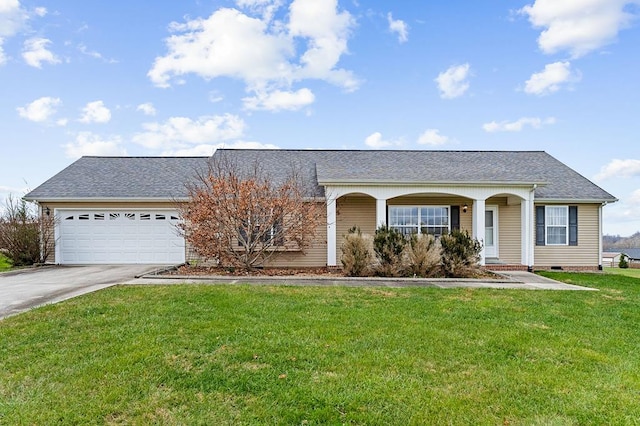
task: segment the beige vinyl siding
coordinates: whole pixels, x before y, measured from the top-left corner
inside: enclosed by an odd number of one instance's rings
[[[278,254],[267,263],[266,267],[289,267],[296,268],[319,267],[323,267],[327,265],[327,237],[326,214],[326,205],[323,203],[317,207],[321,216],[320,224],[318,225],[314,239],[310,247],[303,252],[299,251],[286,251]]]
[[[336,231],[336,257],[338,266],[340,266],[342,253],[341,248],[344,237],[353,226],[359,227],[362,233],[373,236],[376,229],[376,200],[371,197],[363,195],[348,195],[342,197],[337,200],[336,211],[337,222]]]
[[[599,222],[599,204],[578,204],[578,246],[540,246],[536,245],[534,249],[534,262],[536,267],[544,268],[554,266],[573,267],[584,266],[597,267],[601,261],[599,257],[599,243],[600,239]],[[533,237],[535,242],[535,228]],[[538,206],[543,204],[535,204]]]

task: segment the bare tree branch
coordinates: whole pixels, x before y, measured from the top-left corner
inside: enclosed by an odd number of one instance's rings
[[[285,251],[304,251],[311,244],[322,219],[320,202],[307,200],[305,186],[295,165],[287,165],[291,168],[285,182],[277,182],[271,179],[258,162],[250,164],[239,164],[225,155],[216,155],[211,159],[207,172],[197,171],[194,182],[187,184],[189,201],[177,205],[183,220],[181,228],[186,239],[201,257],[217,261],[219,265],[240,267],[248,269],[266,265],[269,260]]]

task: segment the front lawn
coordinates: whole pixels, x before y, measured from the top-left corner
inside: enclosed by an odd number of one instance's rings
[[[0,272],[5,271],[11,269],[12,265],[9,259],[5,256],[0,253]]]
[[[632,268],[626,268],[610,267],[606,267],[605,266],[604,271],[609,274],[623,275],[638,278],[640,278],[640,269]]]
[[[628,277],[602,274],[546,273],[550,277],[601,289],[597,292],[466,289],[301,287],[257,286],[119,286],[0,321],[0,424],[486,424],[532,425],[635,424],[640,418],[640,280]]]

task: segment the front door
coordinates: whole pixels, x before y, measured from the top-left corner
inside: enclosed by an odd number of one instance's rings
[[[498,206],[486,206],[485,215],[485,237],[484,241],[485,257],[488,258],[498,258]]]

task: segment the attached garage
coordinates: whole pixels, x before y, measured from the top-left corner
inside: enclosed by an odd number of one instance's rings
[[[152,209],[138,210],[56,209],[56,263],[65,264],[177,264],[185,262],[185,241],[178,231],[179,216],[175,210],[166,210]]]

